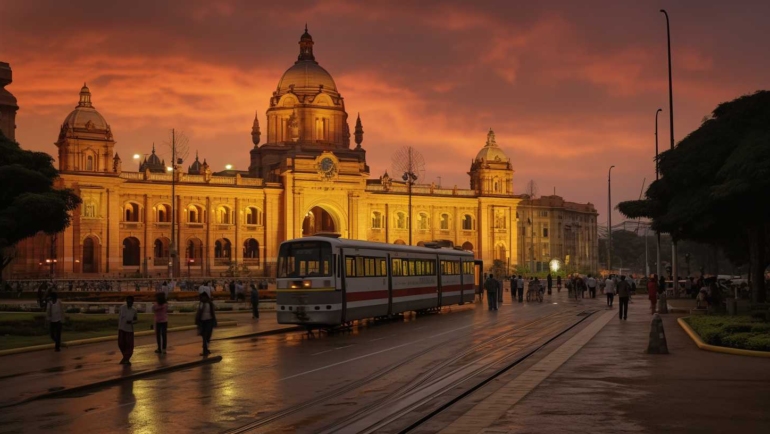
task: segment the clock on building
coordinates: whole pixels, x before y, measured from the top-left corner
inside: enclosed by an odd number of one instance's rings
[[[335,161],[331,157],[325,156],[318,162],[317,167],[318,172],[324,179],[328,180],[333,178],[337,173],[337,166]]]

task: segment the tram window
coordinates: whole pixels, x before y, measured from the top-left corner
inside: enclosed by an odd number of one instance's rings
[[[415,262],[411,260],[408,263],[409,274],[408,275],[412,276],[416,275],[415,270]]]
[[[365,264],[364,276],[368,277],[375,276],[374,258],[364,258],[364,266]]]
[[[345,258],[346,266],[346,276],[349,277],[354,277],[356,276],[355,269],[355,258],[353,257],[347,257]]]
[[[357,257],[355,258],[356,266],[356,276],[359,277],[365,276],[364,271],[364,258],[362,257]]]
[[[382,258],[378,258],[378,262],[379,276],[387,276],[387,263],[386,259]]]
[[[401,276],[402,274],[402,260],[397,258],[393,258],[391,261],[391,265],[392,275],[395,276]]]

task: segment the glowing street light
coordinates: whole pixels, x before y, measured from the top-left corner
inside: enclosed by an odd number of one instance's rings
[[[173,170],[173,167],[169,167],[171,166],[167,167],[167,171],[170,172],[174,171]]]
[[[228,164],[225,166],[226,170],[230,170],[234,167],[230,164]]]
[[[141,157],[141,155],[139,154],[134,154],[133,157],[134,160],[139,160]]]
[[[559,270],[561,265],[559,260],[557,259],[553,259],[552,261],[551,259],[549,266],[551,271],[555,273],[557,273]]]

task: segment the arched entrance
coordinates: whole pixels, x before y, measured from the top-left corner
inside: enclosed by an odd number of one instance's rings
[[[324,209],[318,206],[314,206],[305,216],[302,227],[302,236],[311,236],[320,233],[335,233],[340,231],[336,226],[335,221],[332,215]]]
[[[201,240],[195,237],[194,237],[187,240],[187,245],[185,251],[186,260],[185,260],[189,275],[192,267],[196,267],[202,269],[204,260],[203,255],[203,244]]]
[[[129,237],[123,240],[123,266],[140,266],[140,243],[138,239],[134,237]]]
[[[214,251],[215,255],[215,265],[229,265],[231,258],[231,243],[229,239],[225,238],[221,238],[217,240],[216,239]]]
[[[170,240],[165,237],[160,237],[155,240],[153,249],[154,259],[154,266],[168,266],[170,259],[169,249],[170,245]]]
[[[88,237],[83,241],[82,264],[82,269],[83,273],[98,273],[98,240],[95,240],[94,237]]]
[[[243,258],[245,264],[254,265],[258,267],[260,264],[260,259],[259,244],[257,240],[251,238],[244,241],[243,250]]]

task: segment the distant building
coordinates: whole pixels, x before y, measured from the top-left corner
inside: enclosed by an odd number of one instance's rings
[[[248,172],[231,169],[216,173],[196,155],[185,174],[180,167],[176,173],[176,196],[171,196],[172,174],[165,170],[166,163],[153,152],[141,162],[140,172],[129,171],[122,165],[109,124],[92,105],[90,88],[83,86],[77,107],[64,119],[57,143],[62,185],[74,189],[84,201],[74,215],[72,226],[55,238],[39,236],[22,244],[8,277],[48,275],[48,259],[55,255],[55,276],[79,277],[132,274],[165,275],[170,271],[172,203],[176,203],[178,270],[174,273],[217,276],[233,265],[246,265],[252,272],[270,274],[282,241],[323,232],[336,232],[347,238],[402,244],[412,241],[416,246],[436,240],[472,251],[489,267],[496,258],[512,266],[522,262],[520,234],[516,229],[520,221],[522,197],[513,194],[513,164],[498,145],[492,129],[470,167],[470,188],[446,187],[429,184],[415,184],[412,189],[413,204],[410,218],[408,188],[400,173],[371,179],[363,145],[364,133],[362,121],[357,117],[353,133],[353,147],[344,100],[330,74],[315,61],[312,37],[305,31],[300,40],[298,60],[283,74],[270,100],[266,118],[266,143],[259,145],[262,134],[257,116],[252,125]],[[586,230],[595,235],[595,211],[590,204],[565,215],[586,215]],[[593,238],[577,238],[587,258],[596,256]],[[550,213],[573,208],[563,202],[542,205]]]
[[[4,62],[0,62],[0,130],[5,136],[15,140],[16,118],[16,113],[19,109],[16,98],[4,87],[12,83],[12,71],[10,65]]]
[[[525,199],[518,206],[518,235],[519,245],[517,262],[537,270],[547,270],[551,260],[558,259],[561,267],[569,271],[598,271],[598,252],[597,211],[591,203],[583,204],[565,201],[562,197],[555,195],[538,197],[532,200]]]

